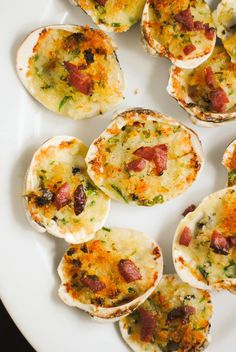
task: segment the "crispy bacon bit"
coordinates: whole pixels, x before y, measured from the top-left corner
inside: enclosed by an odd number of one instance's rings
[[[69,202],[70,198],[70,187],[68,183],[66,182],[56,191],[55,196],[55,203],[56,207],[58,210],[65,206]]]
[[[193,18],[191,13],[190,8],[189,8],[185,10],[180,12],[174,16],[174,18],[178,23],[182,24],[182,29],[186,31],[189,30],[189,31],[194,30],[194,25]]]
[[[229,251],[229,244],[227,238],[225,237],[219,232],[215,230],[214,230],[212,234],[211,239],[210,248],[212,248],[215,253],[223,255],[227,255]]]
[[[196,311],[195,307],[189,306],[181,306],[179,307],[174,309],[168,313],[166,323],[168,324],[172,322],[173,320],[177,319],[181,319],[182,323],[184,324],[188,322],[189,318],[189,316],[196,313]]]
[[[134,262],[129,259],[121,259],[118,265],[118,268],[120,273],[127,283],[129,283],[137,280],[141,280],[142,278],[139,269],[135,264]]]
[[[215,84],[214,72],[213,71],[211,67],[209,66],[205,68],[205,81],[207,85],[211,88],[213,88]]]
[[[76,189],[74,193],[74,209],[75,215],[79,215],[84,210],[87,198],[82,184],[76,188]]]
[[[191,53],[196,50],[196,46],[192,44],[189,44],[185,46],[183,50],[185,55],[189,55]]]
[[[184,216],[185,216],[189,213],[194,211],[196,208],[197,207],[193,204],[190,205],[190,206],[186,208],[182,214]]]
[[[134,155],[144,158],[145,160],[152,161],[154,156],[154,152],[155,152],[153,147],[142,147],[138,148],[135,152],[133,152]]]
[[[106,5],[107,0],[95,0],[95,3],[96,1],[99,5],[104,6]]]
[[[221,112],[222,113],[226,111],[227,104],[229,101],[229,100],[224,90],[220,87],[219,88],[211,90],[209,94],[209,98],[211,102],[212,110],[217,112]]]
[[[192,239],[192,233],[189,227],[185,226],[180,235],[179,242],[180,245],[184,245],[184,246],[188,247]]]
[[[236,236],[229,236],[227,239],[230,247],[235,247],[236,245]]]
[[[209,24],[205,24],[205,37],[209,40],[213,40],[215,35],[215,28],[211,27],[209,27]]]
[[[154,147],[154,154],[153,159],[156,169],[157,175],[162,175],[163,173],[167,168],[168,149],[168,145],[166,144],[161,144]]]
[[[90,289],[94,292],[98,292],[102,290],[106,287],[105,283],[101,282],[96,275],[88,275],[85,277],[81,278],[81,283]]]
[[[93,91],[93,82],[91,78],[87,73],[81,72],[79,67],[69,62],[64,62],[65,67],[69,73],[68,80],[69,84],[75,88],[78,91],[86,95],[91,95]]]
[[[130,162],[126,165],[128,171],[134,171],[138,172],[142,171],[145,167],[146,166],[146,162],[143,158],[140,158],[136,159]]]
[[[161,144],[160,145],[156,145],[152,147],[141,147],[136,150],[133,154],[137,156],[139,156],[149,161],[153,161],[155,165],[156,169],[158,175],[162,175],[163,171],[167,169],[168,144]]]
[[[151,338],[152,339],[157,323],[157,319],[156,314],[149,311],[141,307],[138,310],[138,311],[140,318],[140,324],[141,328],[140,333],[140,337],[141,341],[146,342],[150,342]]]
[[[197,31],[204,30],[205,28],[205,26],[203,22],[199,21],[195,21],[194,24],[194,29]]]
[[[159,258],[161,255],[159,247],[156,246],[156,248],[155,246],[152,252],[153,255],[157,258]]]

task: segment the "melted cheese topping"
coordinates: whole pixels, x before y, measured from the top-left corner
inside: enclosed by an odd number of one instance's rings
[[[88,176],[84,159],[87,151],[87,147],[73,138],[71,141],[62,142],[56,146],[52,145],[45,148],[43,147],[37,152],[30,167],[28,174],[31,181],[31,187],[26,189],[27,208],[33,221],[48,229],[49,232],[57,227],[62,235],[68,233],[75,234],[83,229],[85,233],[90,234],[97,230],[102,223],[107,213],[109,206],[109,200],[107,196],[98,189],[95,186]],[[54,201],[42,205],[39,198],[42,197],[42,190],[49,190],[54,196],[56,192],[66,181],[69,184],[70,190],[71,201],[60,209],[57,209]],[[74,209],[73,196],[75,189],[82,184],[87,198],[85,207],[81,214],[75,215]],[[75,172],[76,169],[81,171]]]
[[[126,31],[135,23],[140,20],[145,2],[145,0],[138,0],[134,1],[124,0],[108,0],[104,6],[99,5],[95,0],[74,0],[79,6],[91,16],[93,20],[96,24],[100,25],[107,30],[118,32],[122,32]]]
[[[211,238],[213,231],[217,231],[227,238],[236,234],[236,188],[230,188],[223,192],[215,193],[205,199],[196,210],[188,215],[180,224],[177,230],[177,235],[174,245],[174,250],[183,255],[177,256],[174,253],[175,262],[182,266],[187,267],[193,276],[199,280],[204,282],[208,285],[224,288],[224,280],[236,278],[236,247],[230,248],[228,255],[217,254],[210,247]],[[192,239],[188,247],[179,244],[179,237],[186,225],[192,230]],[[232,288],[236,289],[236,284],[232,282]],[[191,260],[186,260],[186,258],[191,258]]]
[[[157,321],[156,328],[151,342],[144,342],[140,340],[140,330],[139,315],[137,311],[122,319],[120,325],[122,330],[126,330],[127,335],[125,335],[126,340],[135,351],[160,351],[175,351],[179,352],[190,351],[201,351],[205,345],[210,327],[209,321],[212,315],[212,307],[210,294],[206,291],[194,288],[178,279],[177,275],[164,275],[160,283],[153,293],[141,306],[143,308],[156,315]],[[168,313],[177,308],[184,305],[192,306],[196,309],[196,313],[190,315],[188,322],[182,324],[181,319],[176,319],[168,324],[166,322]],[[171,346],[175,346],[174,350]]]
[[[132,301],[142,295],[156,283],[157,279],[162,273],[162,269],[159,258],[161,258],[160,249],[145,236],[141,233],[126,229],[114,229],[104,228],[97,232],[95,239],[84,244],[79,245],[75,245],[69,248],[63,258],[60,268],[63,283],[66,288],[67,292],[73,299],[85,304],[94,304],[94,305],[107,308],[120,306]],[[132,260],[139,270],[143,279],[127,283],[119,271],[118,264],[121,259],[128,259]],[[88,275],[96,275],[97,278],[107,286],[99,292],[94,292],[81,282],[81,278]]]
[[[118,200],[128,203],[134,203],[138,205],[151,206],[158,203],[162,203],[180,194],[195,181],[201,165],[201,159],[197,154],[192,143],[191,135],[187,129],[173,120],[163,117],[157,113],[141,110],[137,112],[133,111],[124,112],[121,116],[123,120],[115,119],[108,129],[96,140],[90,148],[86,160],[90,176],[98,187],[99,187],[112,198]],[[167,170],[164,171],[162,176],[157,176],[153,162],[147,162],[145,167],[141,172],[131,171],[127,171],[126,165],[137,158],[133,153],[139,148],[145,146],[153,146],[160,144],[168,144],[168,151]]]
[[[42,31],[34,48],[34,54],[29,60],[29,67],[28,76],[32,93],[35,98],[48,108],[58,113],[79,119],[89,117],[97,113],[103,113],[110,107],[119,103],[123,97],[123,78],[111,41],[107,35],[101,31],[92,29],[88,27],[76,27],[74,33],[66,30],[49,28]],[[81,72],[91,77],[93,84],[93,91],[91,96],[86,95],[77,90],[68,83],[68,72],[65,67],[64,62],[69,62],[77,66],[81,67]],[[86,59],[86,55],[90,55],[88,62]]]
[[[232,62],[236,63],[236,4],[235,0],[222,0],[219,4],[213,15],[213,16],[217,30],[218,37],[222,39],[225,48],[231,58]]]
[[[205,24],[209,24],[209,27],[214,27],[210,9],[204,0],[148,0],[148,20],[144,20],[143,25],[143,30],[144,38],[151,47],[155,49],[155,42],[158,42],[162,47],[159,53],[162,55],[179,60],[190,59],[201,57],[210,53],[215,42],[206,38],[204,30],[198,31],[195,30],[191,31],[182,29],[182,25],[175,20],[174,16],[183,11],[190,8],[191,13],[194,21],[199,21]],[[184,48],[191,44],[197,48],[193,52],[187,55],[184,52]]]

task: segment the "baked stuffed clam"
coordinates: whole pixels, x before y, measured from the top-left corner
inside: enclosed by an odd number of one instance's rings
[[[198,124],[210,127],[232,121],[236,119],[236,65],[232,64],[230,57],[222,46],[216,46],[210,58],[205,62],[196,68],[191,70],[181,69],[173,65],[170,70],[170,77],[167,89],[168,93],[175,98],[178,102],[189,114],[192,120]]]
[[[164,56],[171,60],[176,66],[184,68],[193,68],[199,65],[209,57],[214,49],[216,38],[216,33],[210,9],[205,0],[147,0],[142,17],[142,39],[146,49],[150,54]]]
[[[176,271],[183,281],[187,282],[192,286],[205,289],[229,290],[236,295],[236,186],[221,190],[206,197],[195,210],[187,215],[179,224],[176,231],[173,243],[173,258]]]
[[[40,28],[29,34],[20,47],[17,54],[17,69],[18,75],[23,84],[30,94],[48,109],[64,116],[71,117],[75,119],[82,119],[101,114],[115,106],[123,100],[124,82],[124,78],[115,51],[116,49],[111,40],[105,33],[99,30],[88,27],[65,25],[55,25]]]
[[[120,320],[119,324],[122,336],[131,349],[136,352],[146,351],[149,352],[169,352],[173,351],[180,352],[197,352],[201,351],[205,348],[209,341],[210,322],[212,314],[212,309],[211,296],[207,291],[191,287],[190,285],[180,280],[177,275],[170,274],[168,275],[163,275],[162,279],[158,286],[149,298],[135,311],[131,314]]]
[[[217,36],[221,39],[226,50],[231,58],[232,62],[236,64],[236,4],[235,0],[222,0],[218,5],[216,10],[214,11],[213,16],[217,31]]]
[[[197,135],[191,130],[187,128],[175,120],[157,112],[145,109],[137,108],[136,109],[128,110],[118,114],[107,128],[92,144],[89,149],[86,159],[89,174],[91,178],[98,187],[113,199],[126,203],[144,206],[151,206],[162,203],[177,196],[185,191],[196,179],[203,163],[203,158],[201,144]]]
[[[59,290],[59,295],[66,304],[77,307],[88,312],[92,316],[98,320],[105,321],[115,321],[128,314],[140,305],[153,291],[159,282],[162,276],[163,264],[163,259],[159,246],[143,233],[129,229],[113,228],[103,228],[96,233],[95,239],[80,245],[72,245],[67,251],[62,259],[58,268],[58,272],[61,279],[61,284]]]
[[[88,175],[84,158],[87,152],[87,148],[81,141],[74,137],[66,136],[58,136],[50,139],[39,148],[34,155],[28,170],[25,181],[24,198],[25,208],[28,220],[35,229],[40,232],[46,232],[57,237],[65,239],[68,243],[80,243],[86,241],[94,237],[95,232],[102,227],[108,214],[110,205],[110,199],[93,184]]]
[[[229,187],[232,186],[236,185],[236,140],[234,140],[227,148],[223,156],[222,164],[225,166],[228,172],[228,180],[227,184]]]

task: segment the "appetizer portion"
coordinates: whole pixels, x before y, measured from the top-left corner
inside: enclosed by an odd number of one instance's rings
[[[213,14],[213,17],[217,31],[217,36],[221,39],[226,50],[231,58],[232,62],[236,63],[236,0],[221,0]]]
[[[88,118],[96,115],[101,114],[115,106],[123,100],[124,82],[124,78],[115,51],[116,50],[110,38],[103,32],[99,30],[93,29],[87,26],[56,25],[37,29],[30,34],[24,41],[18,51],[17,56],[17,71],[20,79],[25,87],[32,95],[35,98],[48,109],[62,115],[78,119]]]
[[[236,119],[236,65],[232,64],[229,56],[223,47],[224,46],[216,46],[213,53],[209,59],[197,68],[190,70],[181,69],[175,66],[171,66],[169,83],[167,89],[168,93],[175,98],[178,102],[190,115],[193,121],[205,126],[212,126],[226,122],[231,121]]]
[[[153,291],[159,282],[162,276],[163,266],[163,260],[161,251],[159,246],[143,233],[129,229],[113,228],[104,228],[97,232],[94,239],[84,244],[71,246],[65,254],[58,268],[58,272],[61,279],[61,285],[59,289],[59,295],[66,304],[77,307],[88,312],[92,316],[98,320],[102,320],[115,321],[128,314],[140,305]]]
[[[73,5],[78,6],[85,11],[100,28],[106,31],[115,32],[124,32],[128,30],[131,26],[141,19],[143,8],[144,8],[145,0],[138,0],[134,1],[126,0],[68,0]]]
[[[228,181],[227,185],[228,187],[236,185],[236,140],[234,140],[227,148],[223,156],[223,160],[222,163],[226,168],[228,172]]]
[[[149,298],[134,312],[121,320],[119,324],[122,336],[131,349],[136,352],[146,351],[149,352],[169,352],[173,351],[180,352],[197,352],[201,351],[205,348],[209,341],[210,321],[212,314],[212,308],[211,297],[208,291],[198,289],[194,288],[180,280],[177,275],[170,274],[163,276],[161,281],[158,286]]]
[[[145,47],[150,54],[164,56],[171,60],[177,66],[183,68],[193,68],[199,65],[207,59],[214,49],[216,38],[216,32],[214,25],[210,8],[204,0],[147,0],[142,17],[142,37]]]
[[[136,109],[128,110],[119,114],[108,127],[92,144],[89,149],[86,159],[89,174],[91,178],[97,186],[113,199],[126,203],[144,206],[152,206],[156,204],[161,204],[172,198],[173,198],[184,192],[196,179],[202,166],[203,160],[201,144],[196,134],[192,131],[179,123],[175,120],[157,112],[145,109],[137,108]]]
[[[179,224],[176,231],[173,243],[173,259],[176,270],[182,280],[195,287],[206,289],[213,288],[219,290],[228,290],[235,294],[236,292],[236,186],[224,189],[212,194],[204,199],[195,211],[189,213]]]
[[[27,173],[25,183],[24,198],[25,208],[28,219],[33,227],[40,232],[46,231],[50,234],[64,239],[70,243],[79,243],[87,241],[94,237],[94,233],[102,227],[108,214],[110,206],[110,199],[94,185],[88,176],[84,159],[88,148],[81,141],[74,137],[64,136],[59,136],[50,139],[37,150],[33,157]]]

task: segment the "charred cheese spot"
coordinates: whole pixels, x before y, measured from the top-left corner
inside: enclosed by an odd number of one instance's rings
[[[123,305],[131,302],[145,294],[148,290],[154,288],[161,278],[162,272],[162,265],[161,252],[158,258],[152,253],[154,248],[159,248],[141,233],[126,229],[109,229],[105,228],[97,232],[95,239],[84,244],[71,246],[66,252],[60,266],[59,272],[64,286],[68,295],[75,301],[85,304],[93,305],[105,308],[119,307]],[[119,264],[121,260],[131,261],[138,269],[141,275],[138,279],[131,282],[127,282],[119,269]],[[83,280],[87,277],[93,277],[103,283],[103,289],[97,292],[84,285]]]
[[[182,1],[178,0],[148,0],[145,7],[143,15],[142,24],[143,38],[145,43],[151,50],[169,58],[173,61],[179,60],[181,61],[201,58],[209,54],[213,50],[215,38],[215,34],[211,40],[207,39],[204,28],[204,25],[208,25],[209,27],[213,27],[213,22],[210,9],[204,0],[198,0],[194,1],[190,0],[186,0]],[[186,10],[190,11],[190,18],[192,17],[193,28],[190,30],[176,20],[176,16]],[[201,23],[203,28],[198,30],[193,26],[196,22]],[[195,49],[190,53],[186,54],[185,52],[187,47],[191,47]]]
[[[164,117],[157,113],[143,110],[135,111],[126,112],[117,117],[114,121],[94,143],[90,148],[86,160],[90,176],[98,187],[99,187],[112,198],[128,203],[134,203],[138,205],[151,206],[155,204],[162,203],[182,193],[197,177],[202,161],[200,156],[193,141],[193,137],[189,130],[174,121]],[[133,153],[141,147],[152,147],[156,145],[165,145],[168,149],[167,164],[162,173],[158,175],[153,161],[147,161],[143,170],[138,172],[127,169],[127,165],[138,157]]]
[[[123,98],[123,92],[124,86],[123,75],[116,57],[115,50],[110,38],[106,34],[99,30],[93,29],[87,26],[83,27],[67,26],[63,28],[50,26],[38,33],[38,36],[33,32],[25,41],[20,49],[18,56],[18,64],[20,63],[24,50],[32,41],[31,37],[36,36],[32,56],[28,58],[28,71],[22,80],[33,96],[49,109],[60,114],[78,119],[87,118],[106,111],[111,107],[117,105]]]
[[[103,29],[114,32],[122,32],[126,31],[141,18],[142,13],[145,2],[145,0],[138,0],[134,2],[127,0],[109,0],[105,1],[105,5],[103,6],[99,4],[99,1],[91,0],[74,0],[74,3],[79,6],[90,15],[94,22]]]
[[[219,289],[228,289],[232,291],[236,291],[236,247],[227,245],[231,236],[235,236],[236,232],[236,188],[232,187],[213,194],[206,198],[194,212],[188,214],[186,218],[182,220],[176,231],[176,236],[174,240],[173,254],[175,259],[175,264],[179,274],[182,278],[182,272],[187,269],[190,272],[184,276],[185,280],[190,283],[192,282],[191,276],[204,283],[209,286]],[[189,226],[192,230],[192,239],[188,247],[182,246],[179,242],[179,236],[184,226]],[[221,237],[226,238],[226,244],[225,251],[215,251],[212,243],[213,233]],[[184,262],[180,264],[179,255],[181,252]]]
[[[66,238],[66,234],[70,233],[72,238],[71,242],[73,242],[73,235],[84,230],[86,235],[91,236],[96,229],[99,223],[102,223],[109,206],[109,200],[93,183],[87,175],[86,166],[84,159],[87,151],[87,147],[76,139],[70,138],[64,141],[63,138],[57,143],[56,138],[51,139],[37,151],[33,159],[27,176],[26,189],[26,206],[32,220],[44,226],[49,232]],[[86,195],[86,202],[84,210],[78,215],[75,214],[74,207],[74,195],[75,191],[80,184]],[[55,198],[58,191],[64,184],[68,184],[69,194],[68,201],[60,208],[56,207]],[[96,218],[95,223],[90,221],[91,218]]]
[[[212,314],[212,307],[210,294],[206,291],[194,288],[178,279],[177,275],[164,275],[160,283],[153,293],[140,307],[156,316],[156,327],[150,341],[148,342],[141,341],[140,334],[141,330],[139,310],[121,320],[120,325],[122,335],[131,348],[135,351],[141,349],[147,351],[157,350],[164,351],[202,351],[207,341],[207,337],[209,333],[210,325],[210,321]],[[195,312],[188,317],[184,322],[181,318],[174,319],[170,322],[167,321],[172,311],[186,306],[191,308]]]

